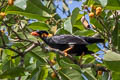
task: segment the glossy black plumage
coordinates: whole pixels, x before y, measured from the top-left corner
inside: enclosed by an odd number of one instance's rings
[[[46,37],[48,36],[44,37],[42,37],[40,36],[44,33],[49,34],[45,31],[36,31],[39,35],[42,40],[48,45],[53,48],[58,49],[62,51],[63,51],[68,48],[72,45],[74,47],[70,50],[66,52],[69,54],[76,54],[78,56],[82,54],[84,52],[85,54],[89,54],[93,53],[91,50],[90,52],[86,46],[87,45],[95,43],[104,42],[104,40],[102,39],[90,37],[83,37],[72,35],[66,35],[68,34],[64,35],[55,35],[51,37]]]

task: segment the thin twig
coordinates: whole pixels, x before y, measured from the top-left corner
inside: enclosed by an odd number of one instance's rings
[[[17,53],[20,55],[23,54],[21,52],[12,48],[8,47],[5,48],[8,49]]]
[[[1,46],[0,47],[0,48],[7,49],[11,50],[12,51],[21,55],[21,52],[14,49],[6,46],[7,47]]]
[[[19,51],[14,49],[7,46],[0,46],[0,48],[7,49],[8,49],[18,54],[19,55],[13,56],[11,57],[13,58],[17,58],[15,57],[23,56],[22,52]]]
[[[15,55],[17,56],[12,56],[12,59],[19,57],[21,55]]]
[[[103,61],[103,59],[99,57],[95,54],[90,54],[93,56],[97,59]]]
[[[24,50],[23,54],[25,55],[26,53],[30,51],[34,48],[38,46],[38,44],[34,43],[32,45],[25,50]]]

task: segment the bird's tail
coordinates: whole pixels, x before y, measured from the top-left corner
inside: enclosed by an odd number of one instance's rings
[[[87,41],[89,43],[101,43],[99,42],[104,43],[104,39],[91,37],[83,37],[85,41]]]

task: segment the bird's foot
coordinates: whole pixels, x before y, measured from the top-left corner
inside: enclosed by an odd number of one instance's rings
[[[70,50],[74,47],[70,47],[66,49],[62,52],[64,52],[64,56],[67,56],[69,54],[66,52]]]
[[[68,56],[68,54],[65,50],[64,52],[63,50],[64,56]]]

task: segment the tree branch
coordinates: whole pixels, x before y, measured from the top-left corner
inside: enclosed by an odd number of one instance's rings
[[[46,48],[46,51],[47,49],[49,53],[51,51],[57,53],[63,56],[65,56],[63,51],[61,51],[57,49],[50,48]],[[78,64],[77,62],[71,55],[67,54],[67,57],[75,63]]]
[[[95,54],[90,54],[93,56],[97,59],[103,61],[103,59],[99,57]]]
[[[39,45],[37,43],[33,43],[32,45],[25,50],[24,49],[23,55],[28,54],[26,53],[30,51]]]

